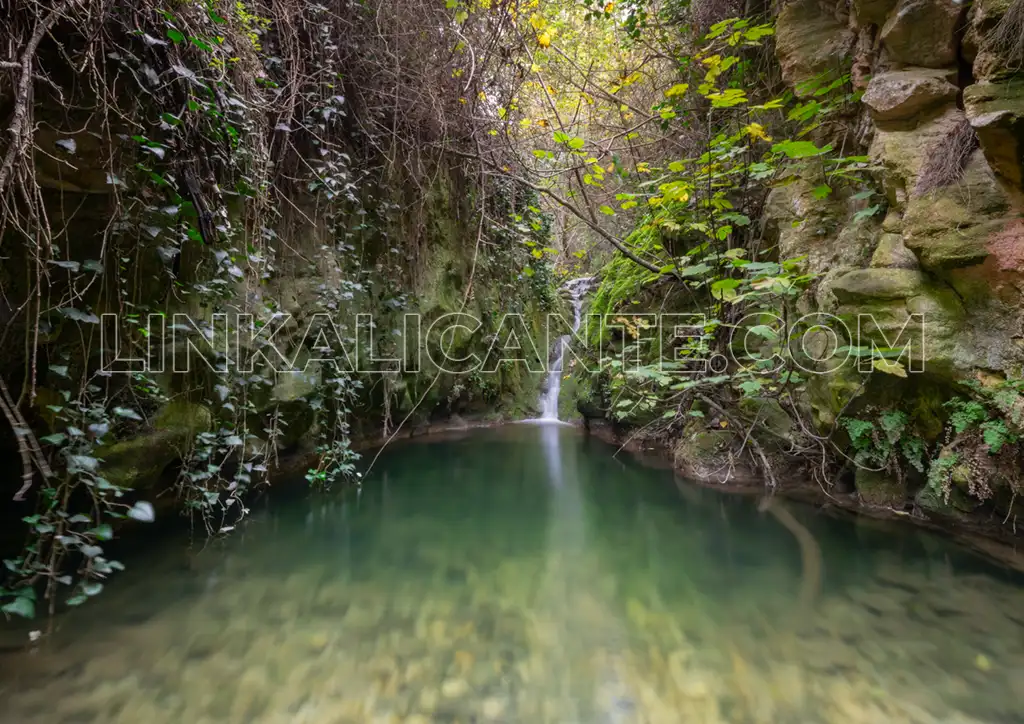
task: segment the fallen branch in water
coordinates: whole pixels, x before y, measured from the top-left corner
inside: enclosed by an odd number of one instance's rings
[[[813,609],[820,591],[822,575],[822,557],[820,548],[810,531],[798,521],[780,501],[773,497],[766,497],[759,506],[775,517],[797,540],[800,546],[803,573],[799,599],[799,610],[802,615],[809,614]]]

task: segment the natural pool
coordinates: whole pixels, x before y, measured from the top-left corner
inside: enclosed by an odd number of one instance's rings
[[[190,553],[180,537],[139,555],[97,600],[60,618],[60,629],[47,649],[2,658],[0,718],[24,724],[262,722],[328,724],[440,722],[744,724],[1024,723],[1024,581],[915,529],[838,521],[789,502],[785,507],[813,534],[822,554],[822,586],[811,606],[801,606],[801,549],[791,532],[749,498],[673,482],[672,473],[636,465],[607,446],[565,426],[522,424],[433,441],[396,445],[384,453],[361,488],[320,495],[279,494],[227,540]]]

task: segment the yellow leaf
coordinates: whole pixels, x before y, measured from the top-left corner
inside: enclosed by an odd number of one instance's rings
[[[533,13],[530,18],[529,21],[532,27],[537,31],[542,30],[545,26],[547,21],[540,15],[536,13]]]
[[[719,424],[721,428],[725,428],[728,427],[728,422],[724,420],[721,420]]]
[[[551,44],[551,37],[549,33],[545,32],[539,35],[537,39],[538,43],[541,47],[548,48]]]
[[[765,130],[761,124],[757,123],[751,123],[743,129],[753,138],[771,142],[772,138],[766,134]]]
[[[877,370],[903,378],[907,378],[907,373],[903,365],[898,362],[894,362],[884,359],[878,359],[873,361],[872,366]]]
[[[991,668],[991,663],[987,657],[982,654],[978,654],[975,659],[975,664],[978,669],[982,671],[989,671]]]
[[[548,127],[549,123],[547,119],[545,118],[541,118],[536,121],[536,124],[541,127]]]
[[[486,101],[487,99],[485,92],[482,91],[478,93],[478,99],[482,101]]]
[[[609,14],[613,11],[615,6],[615,2],[609,2],[605,5],[604,10],[604,12]]]
[[[688,84],[684,83],[676,84],[666,91],[664,95],[667,97],[681,96],[681,95],[685,94],[688,89]]]
[[[464,97],[460,97],[458,101],[462,104],[466,104],[467,102],[467,101]]]
[[[531,65],[530,71],[535,73],[540,71],[541,70],[541,66],[535,63]]]

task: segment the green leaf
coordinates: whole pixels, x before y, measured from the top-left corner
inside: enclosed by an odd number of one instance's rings
[[[95,536],[97,540],[107,541],[113,539],[113,532],[112,527],[108,524],[102,524],[89,531]]]
[[[568,140],[567,144],[571,149],[576,150],[582,149],[585,143],[583,138],[575,137]]]
[[[683,277],[690,277],[704,274],[711,271],[711,267],[703,262],[699,264],[686,267],[679,269],[678,276]]]
[[[755,325],[749,329],[749,333],[757,335],[771,341],[776,341],[778,338],[778,334],[772,329],[766,325]]]
[[[739,388],[743,391],[744,394],[749,396],[755,394],[761,390],[762,386],[760,382],[756,380],[746,380],[739,384]]]
[[[806,141],[798,141],[788,140],[773,145],[772,151],[776,153],[783,153],[790,158],[802,158],[814,156],[827,152],[830,148],[820,149],[813,143]]]
[[[29,619],[35,618],[35,606],[34,601],[26,597],[19,596],[12,601],[4,605],[0,608],[4,613],[16,615]]]
[[[741,281],[734,279],[722,279],[715,282],[711,285],[711,291],[713,296],[717,299],[725,301],[730,301],[734,299],[738,296],[736,289],[739,285]]]
[[[120,407],[113,408],[113,413],[117,416],[132,420],[141,421],[143,418],[136,412],[130,408]]]
[[[167,37],[173,41],[176,44],[183,42],[185,40],[185,36],[179,31],[173,28],[169,28],[167,31]]]
[[[615,212],[610,206],[606,205],[602,205],[599,209],[600,213],[611,216],[615,214]]]
[[[829,196],[832,192],[832,188],[827,184],[821,184],[814,189],[812,193],[815,198],[820,200],[824,199]]]
[[[95,324],[99,324],[99,318],[90,312],[84,312],[78,309],[71,307],[61,307],[58,311],[65,316],[72,320],[86,323]]]
[[[137,501],[134,505],[127,513],[128,517],[141,522],[153,522],[155,519],[155,513],[152,504],[146,501]]]

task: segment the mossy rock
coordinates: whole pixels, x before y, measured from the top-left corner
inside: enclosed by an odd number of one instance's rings
[[[943,111],[941,107],[930,117],[915,121],[916,125],[905,127],[877,127],[869,152],[870,157],[884,169],[882,175],[883,185],[890,207],[902,209],[915,186],[922,168],[932,155],[943,150],[945,141],[951,137],[965,120],[964,112],[953,105]]]
[[[734,433],[728,430],[705,429],[702,424],[690,424],[684,431],[674,450],[674,464],[677,469],[702,477],[711,475],[722,466],[722,461],[734,441]]]
[[[204,405],[175,400],[165,405],[157,414],[153,422],[154,429],[161,431],[170,431],[187,432],[193,435],[211,430],[213,423],[212,413],[209,408]]]
[[[1024,194],[1024,78],[1015,78],[1005,82],[995,83],[980,83],[967,87],[963,94],[966,113],[977,135],[982,149],[989,164],[1002,181],[1012,188],[1017,195]]]
[[[840,413],[849,407],[852,399],[863,394],[862,376],[858,370],[854,360],[847,360],[842,366],[827,373],[810,375],[807,384],[807,397],[813,413],[815,424],[819,430],[827,430],[834,425]]]
[[[172,401],[154,417],[152,430],[96,449],[96,457],[103,459],[101,475],[112,483],[121,487],[138,489],[157,482],[166,467],[180,458],[188,450],[197,434],[211,430],[213,421],[211,411],[206,406],[180,401]]]
[[[915,254],[923,268],[930,270],[943,270],[980,264],[989,254],[988,243],[1006,224],[1009,199],[999,185],[982,152],[978,150],[972,156],[958,183],[910,198],[903,219],[903,240],[907,248]]]
[[[918,269],[920,265],[915,255],[905,246],[901,233],[882,233],[879,242],[872,255],[870,266],[876,268]]]
[[[853,270],[833,280],[830,285],[830,289],[840,303],[859,304],[881,301],[900,300],[922,294],[927,289],[928,279],[921,271],[913,269],[889,268],[870,268]]]
[[[958,488],[954,487],[950,489],[948,496],[944,496],[941,491],[936,491],[930,486],[926,486],[917,493],[914,499],[915,504],[924,511],[930,514],[955,521],[961,521],[965,522],[970,520],[970,515],[979,505],[978,501],[973,501]]]
[[[855,488],[863,504],[870,507],[880,507],[902,509],[907,497],[907,489],[905,483],[894,476],[884,471],[873,471],[857,467],[855,474]]]
[[[740,400],[739,407],[747,419],[751,422],[756,419],[764,429],[756,432],[758,440],[764,444],[776,446],[783,445],[791,438],[794,425],[793,420],[790,415],[775,398],[761,397],[745,397]]]

